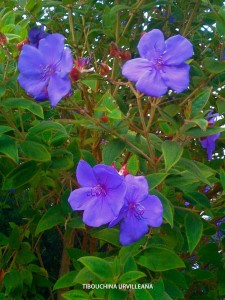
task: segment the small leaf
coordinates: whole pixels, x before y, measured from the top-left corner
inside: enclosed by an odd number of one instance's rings
[[[189,249],[189,251],[191,254],[199,242],[201,238],[203,230],[203,225],[200,216],[196,214],[192,213],[188,213],[185,218],[185,223],[184,221],[186,233]]]
[[[5,107],[3,108],[17,109],[19,108],[28,110],[34,114],[42,119],[44,118],[43,111],[42,107],[38,104],[34,102],[31,100],[20,98],[8,98],[1,101],[0,106]]]
[[[29,161],[22,164],[9,173],[7,175],[4,181],[2,189],[5,190],[16,189],[25,185],[32,181],[35,176],[36,176],[40,169],[38,165],[33,161]]]
[[[210,72],[213,73],[217,74],[225,71],[225,62],[220,62],[211,57],[206,57],[202,62],[205,69]]]
[[[60,205],[56,205],[48,209],[48,210],[42,217],[39,222],[36,229],[35,235],[37,235],[41,232],[49,229],[55,226],[56,225],[61,224],[65,222],[65,219],[63,215],[62,214],[61,206]]]
[[[173,207],[168,199],[162,194],[156,190],[155,189],[154,193],[157,197],[158,196],[162,203],[163,207],[163,218],[169,223],[172,228],[173,226],[173,219],[174,211]]]
[[[223,188],[224,192],[225,190],[225,171],[222,169],[220,173],[220,178],[221,184]]]
[[[190,116],[193,117],[199,114],[200,112],[204,107],[207,103],[211,94],[212,88],[207,88],[202,91],[200,91],[196,98],[193,100],[192,104],[192,108]]]
[[[158,272],[179,268],[185,268],[185,265],[181,258],[174,252],[173,251],[166,248],[161,248],[160,246],[156,246],[154,247],[150,247],[141,253],[137,258],[137,263],[147,268],[152,271]]]
[[[132,175],[136,175],[139,170],[139,161],[137,155],[133,154],[129,159],[127,163],[127,166],[126,167],[130,174],[131,173]]]
[[[16,142],[10,137],[6,135],[2,135],[1,137],[0,135],[0,153],[2,153],[4,154],[15,162],[17,163],[18,161],[18,151]]]
[[[79,290],[73,290],[66,292],[62,294],[62,297],[67,300],[81,300],[88,299],[86,300],[90,299],[88,294],[83,291]]]
[[[45,146],[39,143],[31,141],[25,141],[20,144],[22,150],[26,156],[36,161],[47,161],[51,160],[51,156]]]
[[[217,134],[218,133],[223,132],[225,130],[225,126],[224,128],[219,127],[216,127],[212,128],[207,128],[206,132],[205,130],[204,132],[202,129],[198,128],[193,128],[185,132],[186,135],[188,136],[192,136],[197,138],[202,137],[204,137]]]
[[[115,139],[111,141],[104,146],[102,154],[103,158],[103,163],[109,165],[110,165],[114,162],[116,158],[120,156],[120,155],[123,151],[125,147],[125,143],[119,139]]]
[[[183,148],[176,142],[167,140],[168,141],[164,141],[162,145],[162,150],[165,162],[165,170],[167,171],[178,162],[181,157],[183,152]]]
[[[113,275],[112,270],[109,263],[103,259],[97,257],[91,256],[85,256],[87,257],[82,257],[78,259],[83,265],[87,267],[88,271],[89,270],[95,275],[104,281],[109,280],[113,278]]]
[[[70,272],[65,274],[57,280],[53,288],[53,292],[55,290],[64,288],[69,287],[76,285],[75,279],[77,275],[77,271],[72,271]]]
[[[167,173],[153,173],[151,174],[146,176],[146,178],[148,182],[150,190],[152,190],[160,184],[168,175]]]
[[[120,283],[124,283],[125,284],[130,283],[144,277],[146,277],[146,274],[142,272],[138,271],[130,271],[128,272],[127,272],[121,275],[118,282]]]
[[[114,228],[106,228],[92,234],[91,235],[95,238],[105,241],[115,246],[120,247],[121,247],[119,240],[119,230]]]
[[[0,128],[0,134],[6,133],[7,132],[15,130],[11,127],[9,126],[8,126],[1,125]]]

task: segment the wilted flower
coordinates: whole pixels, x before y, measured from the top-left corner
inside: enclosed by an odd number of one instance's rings
[[[200,143],[202,147],[206,149],[207,153],[208,160],[211,160],[212,158],[213,151],[215,150],[216,146],[216,140],[220,137],[220,133],[219,133],[205,137],[201,137],[200,139]],[[214,126],[215,118],[220,115],[218,113],[214,114],[211,118],[212,112],[209,112],[207,118],[209,128],[210,127]]]
[[[138,48],[141,58],[137,58],[127,61],[122,68],[122,74],[131,81],[136,82],[136,88],[138,90],[146,95],[159,97],[165,94],[169,88],[179,93],[185,90],[189,84],[189,72],[190,66],[184,62],[193,55],[193,46],[187,39],[180,35],[173,36],[164,41],[163,33],[159,29],[155,29],[143,35],[138,44]]]
[[[119,60],[126,61],[130,59],[131,59],[131,53],[127,50],[123,50],[123,49],[118,47],[114,42],[111,42],[110,47],[110,55],[113,57],[115,57],[119,59]]]
[[[87,162],[81,160],[78,164],[76,172],[76,178],[81,187],[71,192],[68,200],[73,210],[84,210],[83,219],[84,223],[90,226],[97,227],[110,222],[113,219],[117,217],[124,203],[124,196],[126,191],[126,187],[124,177],[119,175],[115,169],[110,166],[99,164],[92,168]]]
[[[5,44],[7,42],[7,38],[4,34],[0,32],[0,45]]]
[[[100,63],[99,66],[99,74],[103,76],[108,75],[110,72],[110,67],[105,63]]]
[[[40,40],[38,48],[28,45],[24,45],[19,58],[18,67],[20,74],[18,78],[19,83],[24,90],[32,97],[38,101],[41,101],[47,98],[49,99],[52,106],[55,106],[63,97],[69,93],[71,87],[71,83],[68,75],[72,68],[73,63],[70,49],[64,47],[64,36],[60,34],[51,34]]]
[[[92,72],[92,70],[86,68],[89,67],[91,62],[91,57],[85,57],[81,58],[77,59],[79,60],[74,60],[74,65],[70,73],[71,80],[75,82],[76,81],[80,78],[81,74],[84,73]]]
[[[48,36],[48,33],[44,32],[44,27],[42,24],[41,28],[35,27],[29,30],[28,34],[28,38],[29,44],[37,48],[38,48],[39,42],[42,39]]]
[[[109,227],[115,226],[119,222],[122,220],[120,228],[120,241],[122,245],[128,245],[138,240],[145,235],[148,231],[148,226],[159,227],[162,223],[163,208],[160,200],[157,196],[148,194],[148,185],[147,181],[144,176],[139,176],[127,175],[125,179],[127,190],[125,197],[125,203],[123,207],[120,212],[118,217],[110,222]]]

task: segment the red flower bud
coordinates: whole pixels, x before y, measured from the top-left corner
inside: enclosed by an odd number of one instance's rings
[[[7,40],[6,36],[2,33],[0,33],[0,44],[4,44],[8,41]]]
[[[29,43],[29,39],[27,37],[26,39],[18,43],[16,46],[19,51],[21,51],[23,46],[24,46],[24,45]]]
[[[100,120],[105,123],[108,123],[109,120],[107,116],[104,115],[100,117]]]
[[[108,74],[109,74],[110,70],[110,69],[108,65],[104,63],[100,63],[100,66],[99,71],[100,75],[104,76]]]
[[[81,72],[75,67],[74,66],[70,73],[71,80],[75,82],[80,78]]]

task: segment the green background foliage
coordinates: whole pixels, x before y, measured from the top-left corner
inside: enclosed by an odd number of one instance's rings
[[[0,203],[0,299],[26,300],[65,299],[129,299],[144,300],[196,299],[222,300],[225,296],[225,264],[224,259],[225,237],[225,223],[219,222],[225,215],[224,127],[225,99],[225,64],[224,59],[225,37],[225,6],[222,0],[179,0],[175,1],[151,0],[117,0],[113,1],[97,0],[51,0],[0,0],[0,182],[1,186]],[[119,228],[89,228],[82,223],[82,214],[72,211],[67,201],[70,191],[78,187],[74,174],[79,159],[84,159],[92,166],[98,163],[115,164],[118,169],[126,162],[130,174],[146,176],[151,193],[156,195],[161,199],[164,209],[164,222],[160,228],[151,229],[147,235],[137,242],[125,247],[119,244]],[[48,33],[62,33],[75,58],[92,56],[92,72],[83,73],[78,81],[74,82],[72,96],[62,99],[54,110],[48,102],[35,102],[17,84],[18,73],[17,66],[19,51],[15,45],[26,39],[29,29],[37,25],[44,24]],[[124,50],[130,51],[132,58],[138,57],[137,44],[142,34],[155,28],[162,30],[166,38],[180,33],[194,44],[194,56],[188,62],[191,67],[189,88],[181,94],[170,93],[159,100],[139,95],[133,85],[121,76],[122,61],[109,55],[110,43],[114,42]],[[128,290],[110,289],[83,289],[82,283],[135,284],[153,283],[153,289]],[[208,162],[205,150],[200,147],[199,137],[207,136],[221,132],[212,161]],[[221,116],[213,127],[209,127],[205,117],[211,108]],[[110,71],[106,76],[101,75],[100,66],[102,62],[110,66]],[[7,38],[6,42],[2,40],[3,35]]]

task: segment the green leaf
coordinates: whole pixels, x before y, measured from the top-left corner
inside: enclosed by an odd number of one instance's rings
[[[112,119],[119,120],[123,119],[122,118],[122,115],[120,110],[116,109],[114,109],[108,113],[107,116]]]
[[[29,161],[22,164],[21,164],[7,175],[4,181],[2,189],[5,190],[16,189],[25,185],[32,181],[35,176],[36,176],[40,169],[38,165],[33,161]]]
[[[18,293],[16,294],[19,295],[21,291],[22,294],[22,288],[23,286],[21,276],[19,272],[15,270],[11,270],[11,271],[6,273],[4,277],[4,285],[6,294],[11,294],[14,292]]]
[[[222,168],[221,170],[220,175],[221,186],[222,185],[224,192],[225,190],[225,172]]]
[[[16,142],[10,137],[6,135],[2,135],[1,137],[0,135],[0,153],[2,153],[4,154],[15,162],[17,163],[18,161],[18,151]]]
[[[6,98],[8,99],[3,99],[0,105],[1,106],[5,108],[12,109],[16,109],[20,108],[23,109],[28,110],[34,114],[42,119],[44,119],[43,110],[41,106],[33,101],[34,100],[30,100],[21,98]]]
[[[162,145],[162,150],[164,158],[165,164],[165,170],[167,171],[178,162],[181,157],[183,152],[183,148],[176,142],[167,140],[168,141],[164,141]]]
[[[78,259],[83,265],[87,267],[88,271],[89,270],[95,275],[101,279],[105,281],[110,280],[112,280],[113,276],[112,270],[109,263],[107,262],[103,259],[97,257],[91,256],[85,256],[87,257],[82,257]]]
[[[127,10],[130,9],[130,6],[121,4],[122,5],[116,5],[111,8],[110,13],[110,14],[114,14],[118,12],[119,11],[123,10]]]
[[[136,175],[139,170],[139,161],[137,155],[133,154],[129,159],[127,163],[126,167],[130,174],[131,173],[132,175]]]
[[[203,194],[199,192],[190,192],[192,193],[188,193],[184,195],[184,196],[186,200],[191,202],[194,205],[198,204],[202,208],[210,208],[211,206],[209,199]]]
[[[157,246],[153,247],[150,247],[141,253],[137,258],[137,263],[147,268],[152,271],[158,272],[179,268],[185,268],[185,264],[177,254],[171,250],[164,248],[159,247],[161,246]]]
[[[116,300],[114,299],[123,300],[127,300],[127,297],[128,291],[124,291],[119,289],[111,289],[109,292],[108,300]]]
[[[71,169],[74,165],[73,161],[73,157],[72,153],[63,149],[57,149],[53,151],[52,152],[52,162],[50,166],[50,168],[54,169],[65,170]]]
[[[152,190],[160,184],[168,175],[167,173],[153,173],[151,174],[146,176],[146,178],[148,182],[150,190]]]
[[[44,214],[40,220],[37,226],[35,233],[35,235],[38,235],[39,233],[49,229],[55,226],[55,225],[62,224],[65,222],[65,219],[63,215],[62,214],[61,206],[60,205],[56,205],[52,207],[46,212]]]
[[[119,139],[115,139],[111,141],[104,146],[102,154],[103,158],[103,163],[107,165],[111,165],[114,162],[116,158],[120,156],[120,155],[123,151],[125,147],[125,143]]]
[[[214,135],[218,133],[223,132],[225,130],[225,126],[224,128],[218,127],[215,127],[211,128],[207,128],[206,131],[201,130],[203,129],[197,128],[193,128],[185,132],[186,135],[188,136],[192,136],[198,138],[207,136]]]
[[[69,287],[76,285],[75,279],[77,275],[77,271],[72,271],[70,272],[66,274],[65,274],[57,280],[53,288],[53,292],[55,290],[64,288]]]
[[[10,131],[14,131],[16,129],[13,129],[13,128],[9,126],[1,125],[0,128],[0,134],[2,134]]]
[[[170,280],[165,279],[163,280],[164,282],[164,286],[165,290],[169,295],[172,299],[184,299],[184,295],[183,293],[177,286],[174,282]]]
[[[20,145],[22,150],[26,156],[36,161],[47,161],[51,160],[51,156],[45,146],[39,143],[31,141],[23,141]]]
[[[82,80],[81,82],[85,85],[90,88],[94,91],[96,91],[97,87],[97,85],[98,81],[96,80]]]
[[[157,298],[153,298],[149,292],[148,290],[142,289],[138,290],[140,289],[135,289],[134,292],[135,296],[135,300],[153,300]],[[160,299],[159,297],[158,299]]]
[[[66,292],[62,294],[62,297],[67,300],[77,300],[90,299],[88,294],[83,291],[79,290],[73,290]]]
[[[30,128],[28,135],[34,137],[38,135],[42,135],[43,134],[47,131],[65,134],[67,137],[68,135],[64,126],[59,123],[51,121],[44,121]]]
[[[123,283],[125,284],[130,283],[144,277],[146,277],[146,274],[142,272],[138,271],[130,271],[128,272],[127,272],[121,275],[118,281],[118,283]]]
[[[120,247],[121,247],[119,240],[119,230],[114,228],[106,228],[90,235],[94,236],[93,237],[107,242],[115,246]]]
[[[191,254],[199,242],[201,238],[203,230],[203,225],[200,216],[196,214],[192,213],[188,213],[185,217],[185,223],[184,221],[187,239],[189,248],[189,251]]]
[[[162,194],[156,190],[154,191],[154,195],[158,196],[162,203],[163,207],[163,218],[169,223],[172,228],[173,226],[173,219],[174,211],[173,206],[172,206],[170,201]]]
[[[193,117],[199,114],[204,107],[207,103],[211,94],[212,88],[210,87],[211,88],[207,88],[199,92],[197,96],[193,101],[192,103],[192,107],[190,116]]]
[[[217,74],[225,71],[225,62],[220,62],[211,57],[207,57],[203,59],[202,64],[203,62],[203,67],[208,71],[212,73],[213,73]]]

